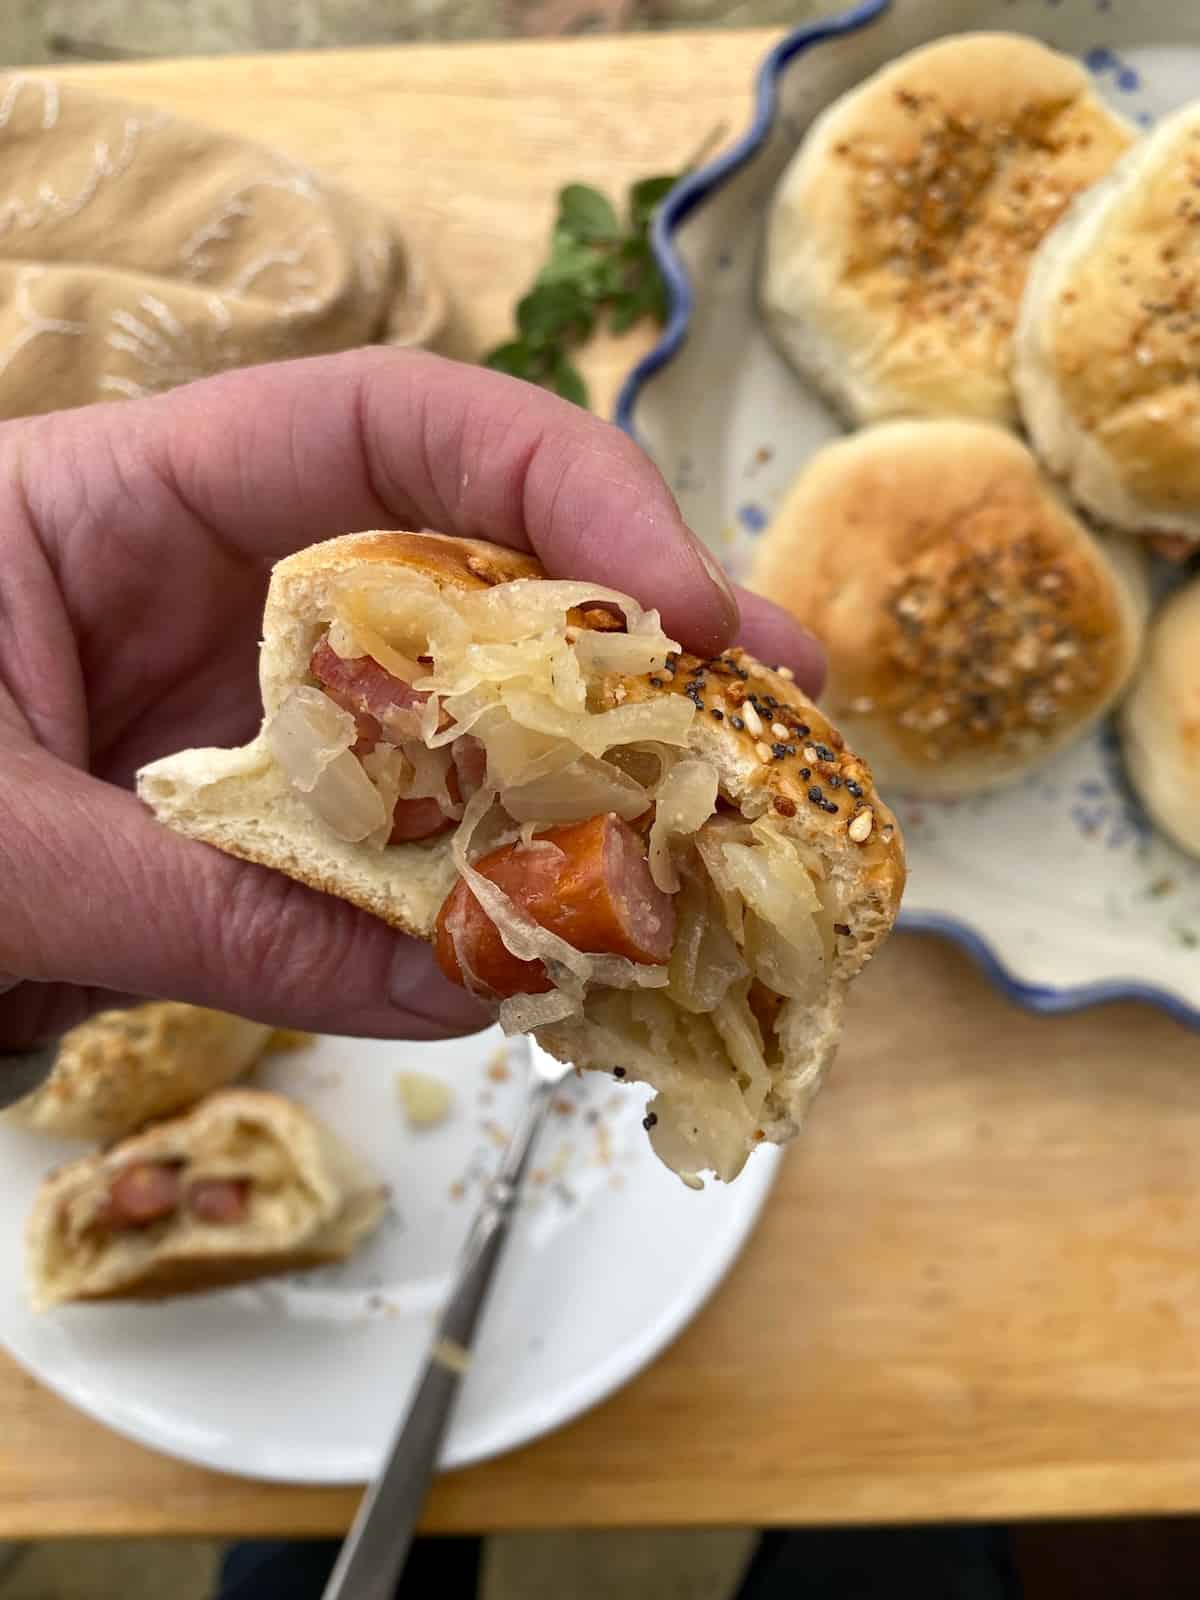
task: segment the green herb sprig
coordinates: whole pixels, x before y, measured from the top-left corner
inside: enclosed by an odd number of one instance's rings
[[[655,210],[678,179],[665,175],[640,180],[630,188],[624,222],[603,192],[578,182],[561,189],[548,259],[516,309],[517,337],[487,352],[483,365],[539,384],[580,405],[588,405],[587,387],[570,354],[593,334],[606,311],[611,331],[622,334],[647,315],[662,324],[667,316],[667,293],[650,245],[650,229]]]

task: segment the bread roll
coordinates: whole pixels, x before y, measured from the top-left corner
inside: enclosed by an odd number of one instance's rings
[[[1039,249],[1026,286],[1015,344],[1014,375],[1024,420],[1035,449],[1083,507],[1111,527],[1139,534],[1166,534],[1200,543],[1200,265],[1194,249],[1200,212],[1200,108],[1197,104],[1167,119],[1124,158],[1107,178],[1078,199]]]
[[[68,1032],[61,1041],[51,1075],[38,1089],[3,1113],[5,1118],[28,1129],[52,1136],[106,1143],[121,1138],[154,1119],[179,1111],[243,1075],[267,1049],[272,1037],[271,1027],[221,1012],[176,1002],[154,1002],[127,1009],[101,1012]]]
[[[1157,824],[1185,851],[1200,859],[1200,578],[1194,578],[1172,596],[1151,623],[1141,664],[1132,690],[1122,706],[1119,722],[1129,779]]]
[[[32,1300],[38,1309],[73,1301],[156,1298],[211,1289],[346,1258],[379,1221],[385,1208],[384,1191],[354,1154],[311,1113],[273,1093],[240,1089],[219,1092],[177,1119],[158,1124],[100,1154],[84,1157],[49,1175],[36,1198],[27,1229],[27,1276]]]
[[[784,354],[855,424],[899,416],[961,416],[1012,424],[1017,414],[1009,374],[1012,331],[1030,257],[1072,197],[1105,173],[1133,140],[1133,128],[1099,101],[1078,63],[1026,37],[982,33],[949,37],[905,55],[838,100],[815,121],[777,188],[768,223],[761,295],[766,322]]]
[[[1101,543],[1075,518],[1018,439],[994,425],[962,421],[885,423],[823,449],[807,463],[758,546],[748,584],[791,610],[823,640],[831,660],[826,702],[851,739],[867,752],[881,782],[922,796],[956,796],[1013,781],[1102,716],[1125,687],[1136,660],[1149,598],[1139,551],[1119,541]]]
[[[647,1120],[654,1146],[676,1171],[734,1177],[757,1141],[789,1139],[836,1044],[844,990],[893,923],[905,873],[898,831],[867,770],[791,679],[735,650],[708,664],[682,654],[660,631],[657,615],[598,585],[551,582],[533,560],[491,546],[430,535],[374,533],[327,541],[276,567],[266,608],[261,666],[264,728],[249,748],[182,752],[143,769],[138,791],[168,826],[341,896],[437,947],[444,969],[491,1000],[509,1031],[531,1030],[560,1059],[652,1083],[661,1091]],[[317,777],[287,743],[298,714],[319,719],[334,763]],[[449,748],[455,781],[405,782],[372,812],[392,763],[411,778]],[[426,836],[414,842],[413,807],[434,805]],[[345,708],[341,735],[328,699]],[[355,786],[353,827],[343,789]]]

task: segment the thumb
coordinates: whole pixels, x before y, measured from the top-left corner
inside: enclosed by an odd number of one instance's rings
[[[428,945],[398,934],[376,918],[264,868],[247,864],[169,832],[132,796],[33,749],[8,751],[0,784],[0,901],[7,909],[0,935],[0,976],[42,983],[61,983],[191,1001],[275,1024],[331,1033],[433,1040],[476,1030],[491,1020],[479,1003],[440,975]]]

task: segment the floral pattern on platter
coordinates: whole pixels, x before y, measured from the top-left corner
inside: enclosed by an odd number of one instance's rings
[[[1194,97],[1200,77],[1200,11],[1163,0],[914,0],[898,6],[868,0],[840,19],[792,34],[762,66],[754,124],[738,145],[676,189],[659,214],[655,242],[671,294],[672,313],[662,341],[629,377],[618,405],[618,420],[651,451],[675,489],[685,514],[735,577],[743,573],[756,540],[805,457],[843,430],[824,404],[787,368],[759,326],[753,298],[762,220],[776,181],[813,115],[888,59],[940,35],[970,29],[1025,31],[1081,58],[1099,92],[1141,126]],[[1114,729],[1106,724],[1016,787],[937,804],[891,795],[907,835],[911,872],[902,925],[948,936],[966,947],[1013,997],[1037,1010],[1056,1011],[1118,998],[1148,998],[1200,1027],[1200,868],[1153,828],[1128,785]],[[1165,567],[1155,576],[1163,587],[1175,578]]]

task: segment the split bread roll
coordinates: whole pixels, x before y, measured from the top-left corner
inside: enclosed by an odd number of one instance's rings
[[[1183,850],[1200,859],[1200,579],[1194,579],[1176,592],[1153,619],[1136,681],[1120,712],[1120,729],[1129,780],[1156,822]]]
[[[242,1076],[268,1048],[273,1035],[272,1027],[220,1012],[177,1002],[153,1002],[128,1009],[100,1012],[63,1036],[51,1074],[41,1086],[2,1114],[7,1121],[50,1136],[110,1143],[154,1120],[178,1111]]]
[[[73,1301],[157,1298],[212,1289],[344,1259],[377,1224],[385,1208],[385,1192],[358,1158],[307,1110],[272,1093],[235,1088],[219,1092],[180,1118],[158,1124],[102,1153],[79,1159],[49,1175],[37,1196],[27,1227],[27,1274],[31,1297],[38,1310]]]
[[[901,838],[866,769],[790,678],[735,650],[707,664],[679,652],[653,612],[598,584],[548,580],[535,560],[486,544],[425,534],[372,533],[329,540],[276,566],[266,606],[260,676],[265,717],[259,737],[243,750],[189,750],[143,769],[138,792],[168,826],[340,896],[435,946],[443,971],[491,1001],[507,1031],[531,1031],[558,1058],[653,1084],[659,1092],[646,1121],[656,1151],[676,1172],[734,1178],[757,1141],[791,1138],[836,1043],[845,988],[892,926],[904,879]]]
[[[1135,667],[1150,599],[1140,549],[1118,540],[1100,542],[1070,512],[1025,446],[1003,428],[963,420],[885,423],[823,448],[807,463],[757,547],[748,585],[795,613],[820,637],[830,655],[826,704],[886,785],[931,797],[966,794],[1015,780],[1095,722],[1121,694]]]
[[[1012,332],[1030,258],[1073,196],[1106,173],[1135,137],[1132,127],[1102,104],[1078,63],[1026,37],[982,33],[949,37],[905,55],[838,100],[815,121],[776,190],[768,222],[761,299],[768,328],[784,353],[855,424],[902,416],[963,416],[1012,424],[1018,415],[1009,375]]]
[[[1200,211],[1200,106],[1193,106],[1164,121],[1119,163],[1110,176],[1078,199],[1039,249],[1026,287],[1015,344],[1014,376],[1025,423],[1036,450],[1081,505],[1107,524],[1130,532],[1173,535],[1200,544],[1200,270],[1194,242]]]

